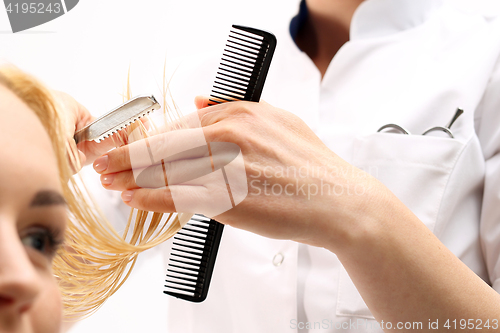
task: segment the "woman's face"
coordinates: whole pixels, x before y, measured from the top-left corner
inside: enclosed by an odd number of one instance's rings
[[[62,308],[59,290],[51,269],[53,257],[58,244],[62,241],[66,223],[66,208],[61,192],[56,161],[49,138],[38,118],[24,103],[0,83],[0,333],[36,332],[45,333],[59,332]]]

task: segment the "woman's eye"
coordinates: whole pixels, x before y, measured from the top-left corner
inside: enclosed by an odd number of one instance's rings
[[[52,232],[43,228],[37,228],[30,228],[25,234],[21,236],[21,240],[24,245],[32,248],[40,252],[44,255],[52,258],[55,253],[60,242],[56,241],[56,240]]]

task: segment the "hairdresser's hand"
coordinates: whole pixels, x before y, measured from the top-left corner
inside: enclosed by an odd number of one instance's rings
[[[204,135],[211,145],[227,142],[235,144],[241,148],[249,186],[249,194],[239,205],[217,216],[218,221],[269,237],[291,239],[308,244],[325,247],[335,253],[378,322],[424,323],[432,319],[441,322],[457,317],[480,318],[484,323],[490,318],[498,318],[500,313],[500,296],[441,243],[439,239],[400,201],[378,181],[342,160],[326,147],[301,120],[289,113],[263,103],[233,102],[201,109],[198,113]],[[141,141],[109,152],[107,163],[100,164],[103,184],[109,179],[108,189],[127,190],[121,196],[130,206],[147,210],[170,212],[178,209],[174,191],[192,205],[192,212],[203,213],[209,203],[218,205],[219,194],[214,181],[206,178],[190,179],[189,174],[195,177],[205,172],[207,154],[202,151],[185,151],[185,143],[191,143],[190,131],[197,136],[195,128],[157,135],[148,139],[150,149],[135,150],[134,145],[141,146]],[[138,182],[154,187],[162,179],[153,172],[132,168],[131,163],[146,166],[155,164],[155,154],[168,148],[171,152],[167,156],[180,152],[185,156],[167,157],[164,166],[168,180],[168,188],[139,188]],[[225,162],[236,161],[234,149],[228,149],[226,153],[212,152],[215,169],[219,158]],[[225,168],[230,187],[232,182],[230,163]],[[197,100],[199,106],[204,106],[204,101]],[[134,179],[134,171],[140,176]]]
[[[76,132],[90,123],[95,119],[86,108],[69,95],[63,92],[53,91],[54,96],[61,105],[62,109],[64,112],[66,127],[66,135],[69,140],[73,140],[74,135]],[[114,147],[113,141],[109,138],[98,143],[91,141],[86,141],[82,142],[77,145],[80,162],[81,166],[92,163],[96,158]]]
[[[183,211],[215,216],[218,221],[272,238],[289,239],[320,246],[341,241],[343,225],[355,225],[356,221],[363,220],[367,211],[366,206],[376,191],[383,192],[385,188],[372,177],[347,163],[327,148],[317,136],[297,116],[264,103],[234,102],[205,108],[206,99],[197,98],[196,103],[200,111],[186,116],[189,128],[160,134],[112,151],[96,161],[96,171],[102,174],[101,181],[106,188],[123,191],[122,198],[128,205],[140,209],[161,212]],[[226,180],[232,190],[228,195]],[[241,182],[241,172],[243,172],[243,186]]]

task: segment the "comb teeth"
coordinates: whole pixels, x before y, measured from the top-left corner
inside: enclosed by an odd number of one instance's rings
[[[276,38],[271,33],[251,28],[241,26],[233,25],[219,66],[210,99],[208,104],[213,105],[233,101],[238,101],[242,100],[258,102],[262,91],[263,84],[268,72],[269,66],[276,44]]]
[[[188,223],[175,235],[172,249],[168,264],[165,285],[166,289],[163,293],[194,302],[202,302],[206,298],[214,265],[219,243],[222,235],[223,225],[202,215],[194,215]]]
[[[129,126],[133,123],[147,115],[154,110],[147,110],[147,111],[131,119],[126,123],[112,129],[111,129],[96,139],[94,141],[98,143],[103,140],[115,134]]]

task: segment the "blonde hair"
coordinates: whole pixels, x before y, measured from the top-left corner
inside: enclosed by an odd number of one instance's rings
[[[88,315],[98,309],[127,279],[137,259],[139,253],[155,246],[172,237],[181,227],[176,215],[142,211],[131,210],[127,225],[123,233],[119,234],[107,220],[87,192],[83,183],[73,175],[73,169],[79,165],[76,144],[65,136],[63,113],[50,91],[34,78],[14,67],[4,65],[0,70],[0,83],[8,88],[31,108],[38,117],[49,135],[57,159],[63,194],[67,202],[69,219],[65,239],[65,246],[60,249],[53,263],[53,272],[59,282],[66,317]],[[138,121],[128,128],[129,133],[138,127],[145,138],[147,133],[142,122]],[[130,96],[130,88],[127,84],[127,95]],[[164,112],[168,112],[164,103]],[[121,145],[125,140],[116,144]]]

